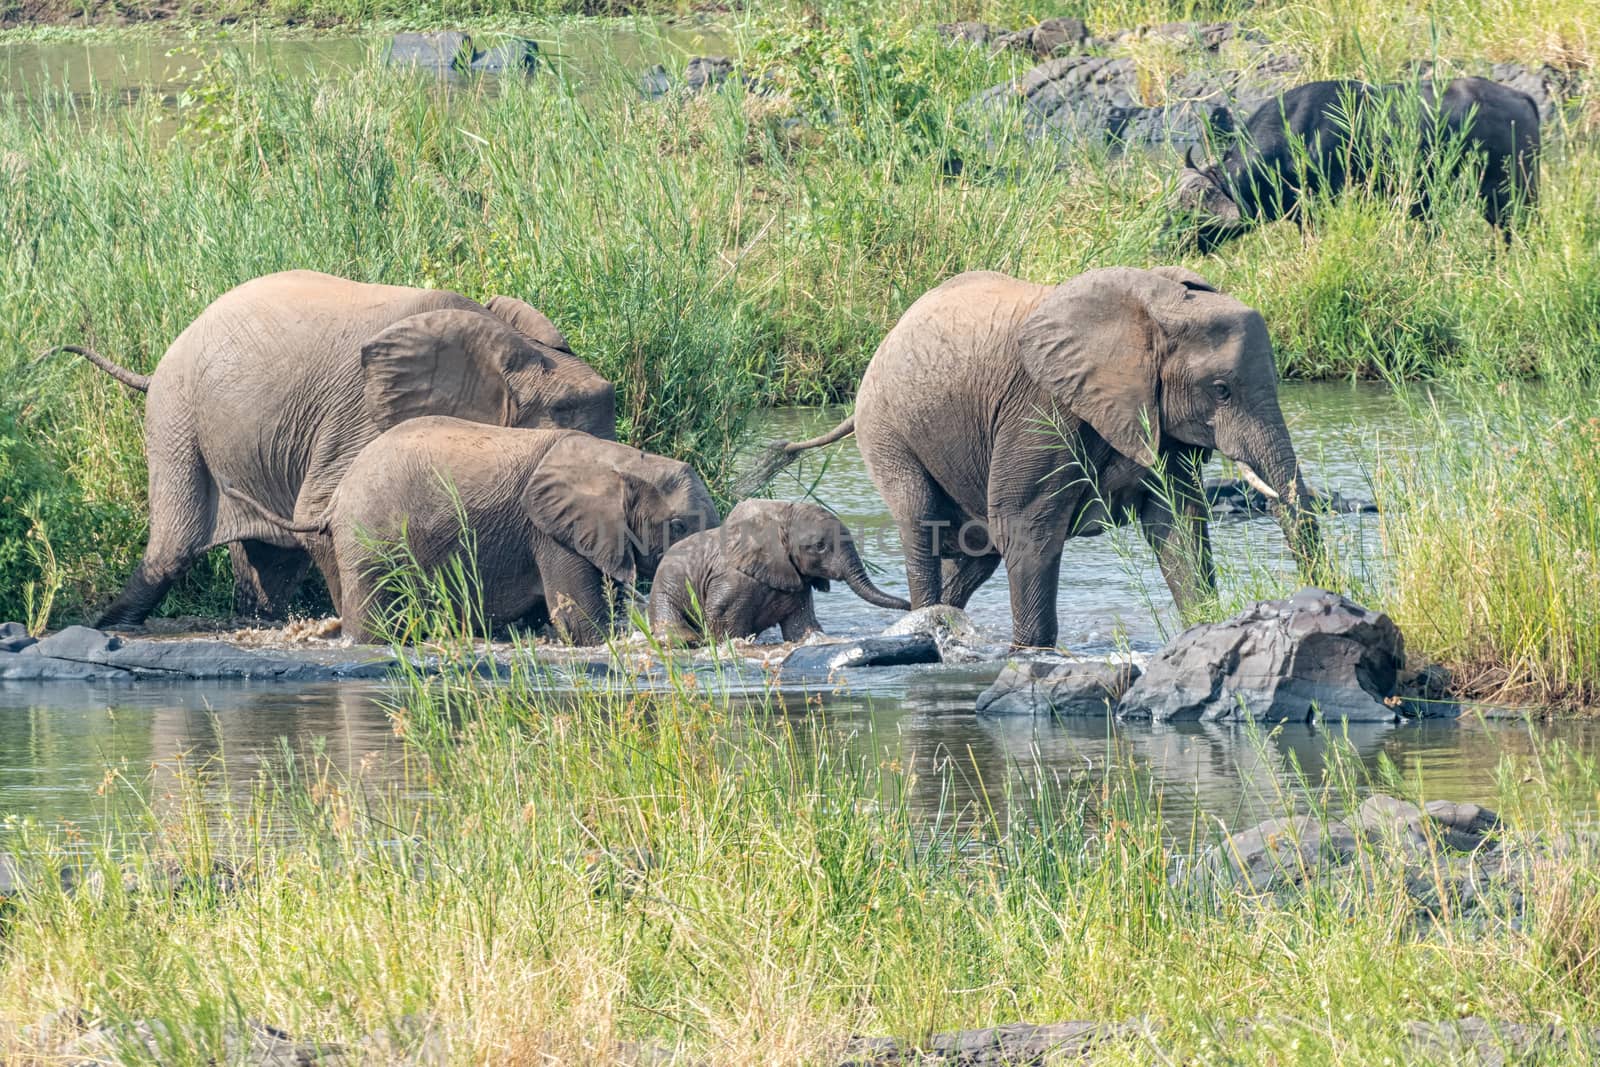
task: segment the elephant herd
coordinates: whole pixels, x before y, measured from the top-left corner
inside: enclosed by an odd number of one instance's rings
[[[1317,556],[1316,524],[1277,400],[1273,353],[1260,315],[1188,270],[1096,269],[1052,288],[982,271],[957,276],[918,300],[885,339],[866,372],[854,415],[825,438],[769,449],[768,470],[852,431],[902,534],[911,601],[878,590],[840,520],[817,505],[745,499],[722,521],[708,488],[689,465],[616,442],[614,387],[578,358],[549,319],[522,301],[497,296],[482,304],[451,292],[367,284],[302,270],[261,277],[223,294],[180,334],[149,378],[75,348],[126,386],[145,392],[151,532],[143,559],[98,624],[108,628],[139,626],[189,565],[213,546],[230,545],[240,612],[279,617],[310,562],[318,565],[351,638],[384,634],[398,559],[433,573],[470,548],[486,626],[547,624],[574,644],[602,641],[620,612],[619,592],[654,578],[646,615],[656,633],[677,639],[756,635],[776,624],[789,641],[817,628],[811,594],[839,580],[872,605],[902,610],[940,602],[961,606],[1003,560],[1008,570],[1017,646],[1053,645],[1059,563],[1065,539],[1137,517],[1180,606],[1210,595],[1215,587],[1198,469],[1214,449],[1230,457],[1279,508],[1292,545],[1304,561]]]
[[[1261,315],[1188,269],[1107,267],[1049,287],[982,270],[953,277],[914,302],[870,360],[851,417],[814,441],[773,444],[746,485],[759,486],[801,453],[852,434],[900,532],[910,602],[877,589],[842,523],[818,506],[745,499],[722,521],[708,488],[689,465],[616,442],[614,387],[577,356],[549,318],[518,299],[362,283],[304,270],[261,276],[218,297],[174,342],[150,377],[129,372],[90,350],[68,346],[146,398],[150,523],[147,551],[99,626],[137,627],[202,552],[229,545],[239,612],[279,618],[311,562],[323,573],[348,635],[360,640],[385,632],[397,557],[436,571],[471,546],[487,626],[548,624],[566,641],[596,643],[609,632],[628,586],[654,578],[646,615],[654,632],[679,639],[756,635],[776,624],[788,640],[817,628],[811,594],[839,580],[871,604],[903,610],[940,603],[960,607],[1005,563],[1017,647],[1053,646],[1060,563],[1065,541],[1137,519],[1179,607],[1187,610],[1215,594],[1201,466],[1219,451],[1271,502],[1302,571],[1318,578],[1322,554],[1309,494],[1278,404],[1274,355]],[[1295,213],[1301,193],[1336,193],[1374,164],[1354,151],[1352,108],[1398,108],[1395,88],[1322,81],[1290,91],[1252,115],[1244,139],[1215,166],[1188,164],[1176,190],[1192,243],[1207,249],[1256,223]],[[1423,148],[1457,134],[1485,167],[1479,191],[1486,218],[1505,229],[1513,203],[1535,195],[1538,113],[1527,96],[1475,78],[1421,87]]]

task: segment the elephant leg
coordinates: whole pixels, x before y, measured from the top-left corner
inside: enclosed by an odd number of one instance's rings
[[[813,599],[808,593],[795,610],[779,621],[782,639],[786,642],[800,641],[809,633],[823,631],[815,615]]]
[[[611,631],[614,601],[607,588],[608,583],[604,576],[589,560],[552,540],[546,539],[534,549],[534,561],[545,591],[547,607],[552,626],[563,641],[576,645],[592,645],[602,643]]]
[[[181,464],[151,464],[149,498],[152,502],[150,533],[145,552],[123,590],[95,623],[101,629],[141,625],[183,573],[211,546],[216,503],[208,474],[197,455],[185,456]]]
[[[1002,559],[998,554],[991,553],[983,555],[961,555],[954,559],[944,559],[942,568],[943,602],[957,608],[964,609],[975,591],[993,575]]]
[[[1215,603],[1217,580],[1198,465],[1187,458],[1177,458],[1170,466],[1168,484],[1158,491],[1147,491],[1140,504],[1138,514],[1142,533],[1154,551],[1163,576],[1185,621],[1195,621]]]
[[[943,541],[957,524],[954,511],[944,494],[914,459],[904,459],[893,466],[893,474],[884,477],[880,490],[896,519],[904,556],[910,595],[909,600],[914,609],[941,603],[943,594],[941,560]]]
[[[1010,601],[1013,621],[1012,646],[1018,648],[1054,648],[1057,642],[1058,626],[1056,603],[1058,594],[1062,551],[1061,542],[1057,541],[1054,551],[1044,550],[1042,546],[1016,545],[1004,557],[1008,573]]]
[[[260,541],[231,542],[228,546],[235,580],[234,604],[236,615],[278,620],[286,617],[290,599],[303,578],[312,558],[300,547],[285,548]]]

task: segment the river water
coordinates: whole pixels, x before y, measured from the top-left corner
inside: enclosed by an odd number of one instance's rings
[[[387,48],[388,36],[347,36],[269,37],[245,31],[207,36],[201,39],[93,36],[70,40],[0,43],[0,99],[26,99],[49,91],[58,102],[62,95],[77,103],[106,98],[128,102],[151,95],[171,105],[194,84],[198,72],[227,54],[292,77],[308,75],[339,76],[361,68]],[[526,27],[519,33],[538,42],[543,65],[559,70],[581,88],[589,79],[621,77],[633,84],[656,63],[680,67],[689,56],[726,52],[727,41],[714,27],[692,20],[654,22],[632,19],[618,26],[601,21]],[[493,47],[501,34],[473,33],[477,48]],[[474,91],[492,90],[496,82],[492,78],[473,81]]]
[[[1330,732],[1293,726],[1266,733],[1218,726],[1111,726],[1101,721],[980,720],[972,713],[974,699],[998,668],[984,667],[893,668],[856,674],[847,687],[817,693],[830,727],[851,736],[853,745],[920,770],[912,801],[926,813],[968,804],[1009,780],[1038,774],[1081,782],[1125,766],[1160,793],[1179,833],[1195,810],[1233,826],[1277,812],[1321,778],[1335,745],[1346,746],[1373,775],[1386,763],[1425,783],[1430,796],[1486,802],[1496,797],[1495,769],[1504,756],[1529,752],[1538,740],[1564,740],[1585,751],[1600,741],[1600,725],[1589,722],[1534,723],[1480,718]],[[109,814],[101,790],[109,772],[141,784],[158,811],[183,775],[204,767],[213,804],[246,799],[268,764],[281,764],[286,751],[312,756],[374,788],[415,789],[416,775],[382,708],[383,689],[369,684],[343,686],[199,686],[39,687],[0,683],[0,814],[89,831]],[[1070,542],[1064,559],[1060,603],[1062,642],[1079,651],[1157,648],[1171,605],[1147,550],[1135,532],[1109,537]],[[1383,387],[1324,384],[1285,386],[1284,409],[1313,481],[1352,496],[1370,495],[1369,478],[1378,459],[1422,445],[1415,415]],[[774,493],[800,499],[809,488],[861,533],[886,589],[905,590],[888,517],[851,442],[845,442],[774,487]],[[1261,570],[1285,566],[1278,530],[1269,519],[1219,520],[1213,529],[1225,586],[1248,585]],[[896,618],[838,590],[818,597],[818,615],[831,633],[874,633]],[[842,412],[810,408],[767,415],[751,439],[805,436],[832,425]],[[1003,637],[1010,625],[1003,571],[976,595],[969,610],[981,627]],[[1333,535],[1349,543],[1376,543],[1375,516],[1335,518]],[[804,693],[785,692],[786,706],[801,708]],[[812,729],[808,716],[796,712],[791,721]],[[128,793],[115,791],[124,810]]]

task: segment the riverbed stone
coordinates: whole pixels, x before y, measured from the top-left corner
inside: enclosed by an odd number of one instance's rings
[[[96,1067],[126,1063],[128,1054],[151,1058],[151,1062],[166,1062],[180,1050],[199,1050],[207,1047],[203,1035],[178,1032],[159,1019],[107,1023],[97,1026],[65,1045],[62,1050],[63,1058],[75,1067]],[[339,1062],[336,1049],[299,1042],[281,1029],[248,1018],[241,1027],[228,1023],[222,1030],[222,1048],[215,1062],[244,1067],[309,1067],[314,1064]]]
[[[1272,512],[1272,501],[1242,479],[1215,479],[1206,481],[1205,488],[1208,504],[1214,517],[1225,516],[1270,516]],[[1311,488],[1313,507],[1337,514],[1355,514],[1378,513],[1378,507],[1374,502],[1360,498],[1347,497],[1336,491],[1330,492]]]
[[[1397,710],[1388,704],[1405,661],[1403,637],[1388,616],[1365,608],[1336,593],[1307,587],[1288,599],[1260,602],[1225,622],[1197,624],[1176,637],[1153,658],[1119,703],[1118,714],[1122,719],[1153,722],[1206,721],[1308,722],[1319,717],[1324,721],[1389,722],[1397,719]]]
[[[953,42],[979,46],[986,45],[1001,32],[989,23],[977,21],[958,21],[947,23],[941,23],[936,26],[936,33],[941,37]]]
[[[1007,664],[998,677],[976,700],[976,713],[980,715],[1051,715],[1060,717],[1107,716],[1141,672],[1133,663],[1037,660]]]
[[[392,36],[386,60],[390,65],[440,73],[464,73],[470,69],[475,54],[472,37],[468,34],[456,31],[401,32]]]
[[[477,52],[471,57],[470,70],[476,74],[530,74],[536,70],[539,62],[539,47],[536,41],[519,37],[509,37],[502,40],[486,51]]]
[[[939,663],[941,659],[937,642],[928,633],[889,637],[872,637],[799,646],[784,659],[781,670],[784,674],[825,675],[838,670],[860,668]]]
[[[0,680],[16,682],[81,682],[126,681],[132,677],[127,672],[96,664],[30,654],[32,646],[18,653],[0,652]]]
[[[18,652],[37,643],[36,639],[29,633],[26,626],[19,622],[7,622],[0,625],[0,652]]]
[[[936,1033],[914,1043],[898,1041],[892,1038],[854,1036],[846,1041],[839,1062],[842,1067],[887,1067],[904,1064],[948,1064],[963,1067],[995,1067],[1024,1064],[1058,1064],[1088,1060],[1100,1046],[1113,1042],[1130,1040],[1150,1034],[1148,1024],[1138,1020],[1125,1022],[1078,1021],[1049,1024],[1014,1023],[978,1029]]]
[[[96,662],[122,646],[123,640],[118,636],[85,626],[73,625],[44,637],[25,651],[27,655],[83,662]]]

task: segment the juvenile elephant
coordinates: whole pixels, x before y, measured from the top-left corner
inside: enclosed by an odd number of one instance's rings
[[[774,444],[763,477],[806,450],[855,434],[871,477],[899,525],[913,606],[963,605],[1004,559],[1010,584],[1015,646],[1053,646],[1057,636],[1056,599],[1064,540],[1138,518],[1178,605],[1187,609],[1213,594],[1215,582],[1198,468],[1214,449],[1232,458],[1255,487],[1279,503],[1281,520],[1297,554],[1308,565],[1321,557],[1316,523],[1302,506],[1310,499],[1278,404],[1274,358],[1260,314],[1181,268],[1118,268],[1092,270],[1058,286],[1035,285],[993,272],[963,273],[924,295],[907,311],[878,348],[861,383],[853,416],[816,440]],[[1158,465],[1165,469],[1165,486],[1151,476]]]
[[[433,572],[463,551],[463,517],[472,539],[487,626],[548,618],[574,644],[597,644],[608,631],[613,605],[607,591],[654,575],[664,552],[678,540],[718,525],[719,516],[705,484],[687,464],[576,431],[503,428],[446,417],[420,417],[386,431],[357,455],[323,515],[311,523],[291,523],[234,486],[224,493],[284,533],[304,538],[328,581],[348,636],[362,642],[371,638],[386,608],[384,546],[404,542],[422,570]]]
[[[145,427],[151,516],[147,549],[133,576],[96,625],[107,627],[139,625],[194,559],[214,545],[230,543],[236,581],[236,609],[242,614],[280,615],[309,561],[290,535],[218,488],[227,484],[277,514],[304,522],[322,514],[354,456],[386,429],[418,415],[440,414],[502,426],[575,428],[603,437],[615,437],[614,387],[571,353],[563,336],[545,316],[521,301],[498,295],[482,305],[454,292],[360,283],[312,271],[293,271],[256,278],[220,296],[174,341],[151,376],[136,375],[85,349],[73,348],[124,384],[148,393]]]
[[[1341,193],[1348,183],[1365,180],[1371,168],[1391,162],[1393,153],[1353,142],[1358,132],[1380,120],[1396,128],[1373,131],[1383,137],[1398,134],[1402,125],[1413,125],[1424,166],[1433,166],[1450,138],[1461,138],[1468,157],[1481,166],[1478,193],[1485,219],[1509,240],[1513,206],[1536,199],[1541,127],[1536,104],[1526,94],[1483,78],[1459,78],[1444,84],[1442,94],[1430,80],[1415,87],[1415,102],[1405,100],[1409,87],[1394,84],[1375,87],[1352,80],[1317,81],[1290,90],[1253,111],[1238,142],[1213,166],[1196,165],[1190,148],[1177,189],[1177,206],[1194,224],[1189,236],[1202,251],[1210,251],[1258,224],[1297,214],[1306,195]],[[1422,215],[1430,208],[1425,196],[1412,205],[1413,214]]]
[[[820,628],[813,610],[813,590],[828,591],[830,581],[843,581],[857,595],[872,605],[907,612],[910,603],[879,590],[870,580],[849,531],[835,515],[818,505],[770,500],[744,500],[733,508],[720,528],[696,534],[673,546],[664,556],[653,583],[648,610],[649,624],[657,635],[693,642],[704,632],[713,637],[754,637],[777,624],[785,641],[794,641]]]

